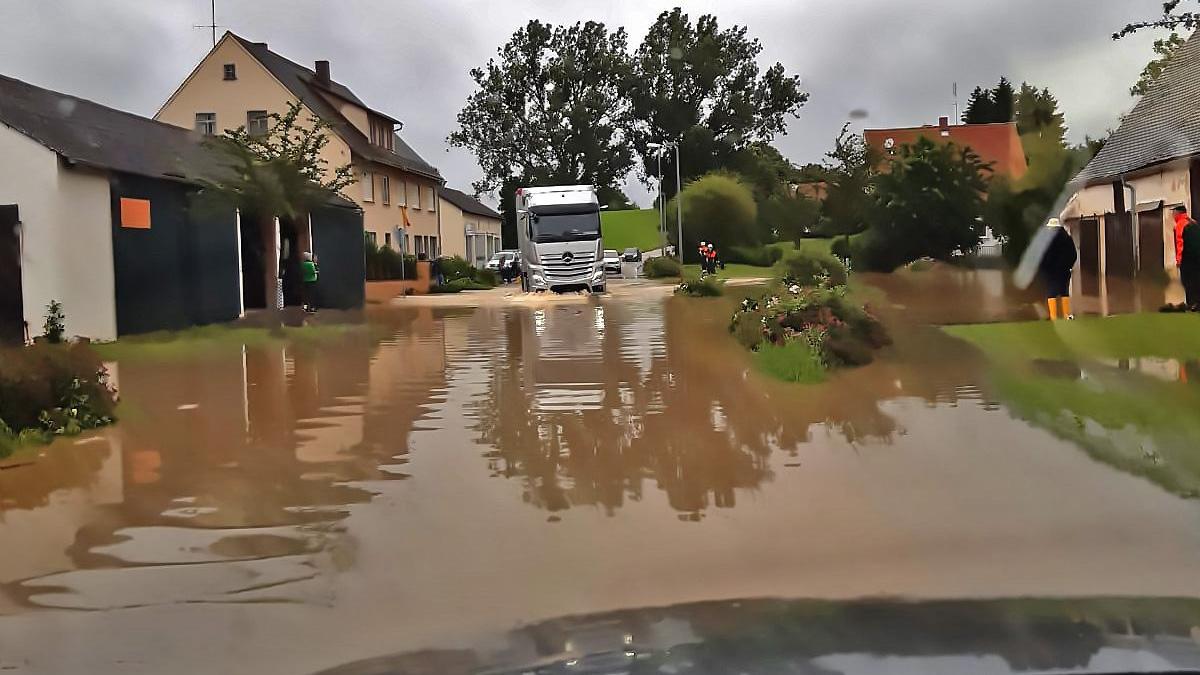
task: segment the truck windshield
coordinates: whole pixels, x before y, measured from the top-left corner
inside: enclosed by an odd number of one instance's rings
[[[598,212],[585,213],[549,214],[535,216],[532,220],[532,237],[535,242],[551,242],[594,239],[600,237],[600,220]]]

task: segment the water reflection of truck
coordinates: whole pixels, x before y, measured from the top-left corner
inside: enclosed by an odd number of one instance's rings
[[[593,186],[578,185],[520,188],[516,194],[517,228],[520,255],[523,269],[522,286],[525,291],[548,290],[559,292],[575,290],[588,290],[594,293],[604,292],[605,285],[598,199]]]

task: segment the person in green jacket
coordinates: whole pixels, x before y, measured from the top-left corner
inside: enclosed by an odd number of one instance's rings
[[[312,252],[305,252],[300,265],[302,281],[302,297],[303,309],[308,312],[315,312],[317,308],[316,305],[316,286],[319,275],[319,269]]]

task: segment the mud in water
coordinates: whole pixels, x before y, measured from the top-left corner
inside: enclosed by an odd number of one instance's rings
[[[350,332],[333,342],[272,343],[199,351],[194,358],[124,359],[115,368],[124,403],[119,424],[93,436],[56,443],[37,463],[0,472],[0,666],[20,672],[312,672],[380,655],[471,646],[516,626],[572,615],[738,598],[812,598],[830,602],[882,596],[929,600],[1011,597],[1200,596],[1200,507],[1144,479],[1095,460],[1076,445],[1015,416],[990,393],[985,362],[976,350],[924,324],[933,307],[904,299],[903,289],[885,288],[884,313],[898,342],[871,366],[838,374],[816,388],[763,380],[726,332],[733,301],[666,298],[660,287],[645,284],[598,298],[456,307],[378,306],[367,311],[372,330]],[[1030,306],[1002,299],[985,312],[1004,316]],[[981,303],[945,293],[964,319]],[[991,287],[979,279],[963,284],[968,298]]]

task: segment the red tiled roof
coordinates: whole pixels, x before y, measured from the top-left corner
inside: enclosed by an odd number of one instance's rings
[[[897,151],[901,145],[911,144],[923,137],[938,143],[952,142],[960,146],[968,147],[986,163],[991,164],[994,176],[1006,176],[1015,180],[1023,176],[1028,167],[1015,122],[1004,123],[933,126],[887,129],[868,129],[863,132],[867,143],[885,155]],[[886,147],[888,139],[893,139],[893,148],[889,151]]]

